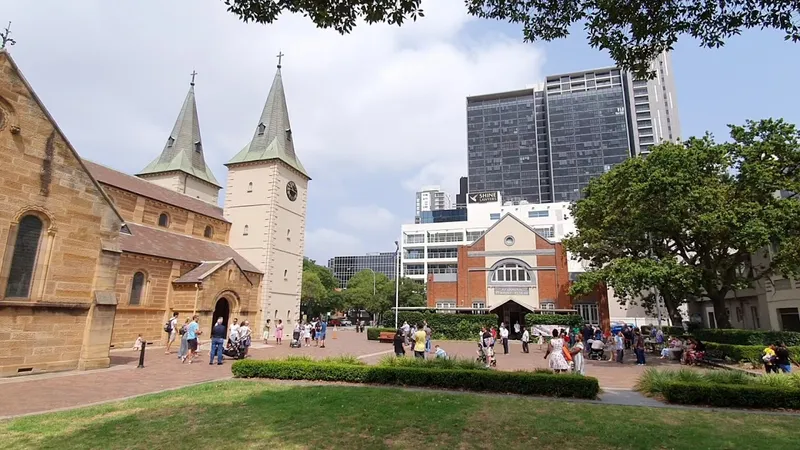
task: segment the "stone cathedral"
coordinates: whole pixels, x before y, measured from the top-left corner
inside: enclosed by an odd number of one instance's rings
[[[150,342],[165,343],[164,324],[175,311],[181,321],[198,313],[202,329],[208,330],[217,317],[248,319],[257,333],[267,319],[284,321],[287,326],[299,320],[308,182],[310,178],[296,154],[279,64],[263,110],[246,145],[228,161],[223,208],[218,207],[221,185],[206,164],[195,98],[194,76],[173,128],[159,154],[137,174],[130,175],[111,168],[113,160],[93,162],[80,158],[6,50],[0,50],[0,243],[0,322],[0,376],[47,371],[108,367],[111,348],[129,348],[139,335]]]

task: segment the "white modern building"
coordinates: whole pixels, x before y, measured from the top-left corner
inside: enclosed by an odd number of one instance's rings
[[[423,186],[416,194],[415,222],[419,223],[422,212],[427,211],[433,211],[451,209],[453,208],[453,204],[451,196],[447,193],[441,190],[441,186],[435,185],[437,186]]]

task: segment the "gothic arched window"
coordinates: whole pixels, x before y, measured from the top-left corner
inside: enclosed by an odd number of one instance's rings
[[[213,227],[209,225],[205,227],[204,233],[204,237],[209,239],[213,237]]]
[[[162,227],[168,227],[169,225],[169,216],[165,213],[161,213],[159,216],[158,221],[158,225]]]
[[[129,301],[129,305],[140,305],[145,283],[145,274],[140,271],[135,273],[132,279],[130,295]]]
[[[37,256],[39,249],[44,222],[35,215],[27,215],[20,220],[14,248],[5,296],[24,298],[29,297],[34,274]]]

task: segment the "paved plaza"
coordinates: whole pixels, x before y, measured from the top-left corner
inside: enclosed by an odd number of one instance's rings
[[[0,409],[0,417],[4,417],[71,408],[172,389],[203,382],[231,378],[230,363],[227,358],[223,366],[208,365],[208,344],[201,345],[201,355],[194,364],[181,364],[174,353],[166,356],[162,347],[148,347],[144,369],[137,369],[139,353],[131,350],[116,350],[111,353],[112,366],[107,369],[83,372],[77,371],[24,376],[0,379],[0,396],[3,400]],[[350,329],[331,333],[326,348],[307,347],[296,349],[289,348],[288,341],[281,345],[254,343],[251,353],[253,359],[281,358],[290,355],[309,355],[316,358],[340,355],[354,355],[371,365],[393,352],[391,344],[366,340],[367,333],[356,333]],[[632,389],[645,367],[636,366],[631,352],[625,364],[609,362],[587,361],[586,375],[597,377],[602,388],[612,391]],[[543,349],[531,344],[531,353],[523,354],[520,342],[511,342],[508,356],[502,353],[502,347],[497,347],[497,370],[535,369],[547,367]],[[476,357],[477,344],[472,342],[434,341],[442,346],[451,357]],[[676,363],[664,361],[652,356],[648,361],[648,367],[671,368],[681,367]]]

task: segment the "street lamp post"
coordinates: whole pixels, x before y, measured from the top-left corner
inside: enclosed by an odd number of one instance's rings
[[[399,249],[399,241],[395,241],[396,249],[396,253],[395,262],[397,265],[395,272],[396,283],[395,290],[395,329],[399,328],[398,327],[399,297],[399,282],[401,271],[401,265]]]

